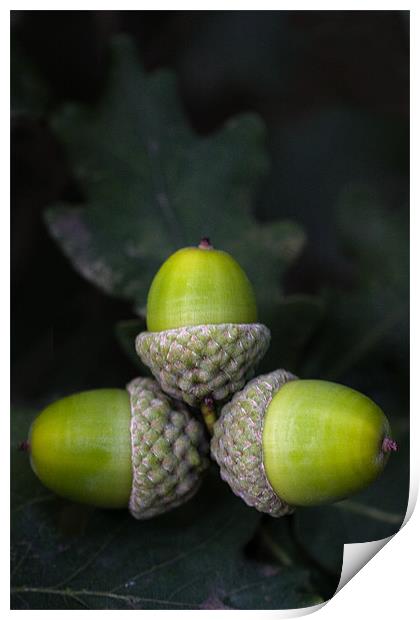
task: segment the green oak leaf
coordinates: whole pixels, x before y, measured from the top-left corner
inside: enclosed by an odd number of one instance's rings
[[[215,470],[207,475],[198,494],[184,506],[151,520],[137,521],[124,510],[115,511],[97,510],[58,499],[41,486],[32,472],[26,454],[16,450],[20,440],[26,436],[33,414],[29,411],[13,410],[12,419],[11,608],[16,609],[217,609],[290,608],[310,606],[323,600],[313,587],[305,568],[254,561],[246,556],[245,547],[252,538],[261,518],[258,512],[248,507],[231,492]]]
[[[175,74],[163,69],[146,76],[140,64],[133,44],[124,36],[114,39],[109,86],[96,108],[89,108],[78,105],[66,105],[52,120],[53,129],[65,146],[76,177],[85,199],[82,205],[56,204],[46,212],[46,220],[51,233],[74,266],[83,276],[108,293],[134,301],[139,312],[144,306],[151,280],[162,262],[175,250],[186,245],[197,245],[201,237],[209,236],[215,246],[232,253],[244,268],[255,286],[261,310],[281,299],[280,281],[284,269],[299,253],[304,242],[304,235],[298,226],[289,221],[257,222],[252,209],[257,189],[269,166],[265,145],[265,129],[262,121],[256,114],[244,114],[229,121],[217,133],[204,137],[196,135],[187,123],[177,91]]]

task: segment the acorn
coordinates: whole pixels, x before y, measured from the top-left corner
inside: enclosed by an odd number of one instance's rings
[[[285,370],[278,370],[253,379],[222,408],[220,416],[214,426],[214,434],[211,441],[211,454],[220,467],[222,477],[247,504],[275,517],[290,513],[298,506],[311,506],[338,501],[362,490],[374,481],[384,469],[391,452],[397,450],[397,444],[391,437],[389,422],[380,408],[366,396],[348,387],[323,380],[301,380]]]
[[[257,308],[255,296],[251,283],[243,270],[230,254],[213,248],[208,238],[203,238],[198,246],[180,249],[169,257],[160,268],[153,280],[147,297],[147,330],[136,337],[136,350],[141,359],[150,369],[164,391],[194,407],[200,407],[211,411],[212,403],[225,401],[242,387],[254,374],[254,369],[267,350],[270,340],[270,330],[264,325],[257,322]]]
[[[105,508],[127,508],[136,519],[147,519],[177,507],[194,495],[200,485],[203,473],[209,463],[208,454],[209,448],[202,423],[195,418],[182,403],[174,401],[162,392],[154,379],[136,378],[129,383],[126,389],[101,389],[83,392],[63,398],[47,406],[32,423],[28,439],[22,447],[29,451],[32,469],[44,485],[59,495],[74,501]]]

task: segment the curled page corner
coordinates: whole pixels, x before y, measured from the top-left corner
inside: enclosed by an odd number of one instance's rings
[[[396,534],[391,535],[391,536],[378,540],[360,543],[350,543],[344,544],[342,569],[339,583],[334,596],[380,551]]]
[[[342,569],[339,583],[333,597],[374,557],[406,524],[411,517],[417,500],[418,490],[417,486],[410,485],[409,495],[406,513],[402,524],[398,531],[388,537],[382,539],[360,543],[350,543],[344,544]]]

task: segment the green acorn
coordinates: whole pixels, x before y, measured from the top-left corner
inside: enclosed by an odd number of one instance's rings
[[[374,481],[382,471],[391,452],[397,450],[397,443],[391,439],[389,423],[381,409],[371,400],[357,391],[335,383],[317,380],[300,380],[283,369],[253,379],[222,408],[220,419],[215,423],[211,447],[212,455],[219,464],[222,478],[228,482],[234,492],[248,504],[275,517],[289,513],[297,506],[309,506],[338,501],[360,491]]]
[[[127,390],[115,389],[101,389],[78,393],[55,402],[44,409],[34,421],[30,429],[28,440],[23,447],[29,451],[32,469],[43,484],[56,493],[71,500],[105,508],[118,508],[127,507],[136,519],[146,519],[174,508],[189,499],[197,490],[201,482],[202,474],[208,465],[208,445],[202,424],[192,415],[182,403],[172,401],[152,379],[138,378],[128,383]]]
[[[139,334],[136,340],[136,349],[143,362],[149,367],[164,391],[194,407],[201,407],[205,401],[224,401],[241,388],[254,373],[254,368],[266,352],[270,339],[270,333],[267,327],[257,322],[257,312],[255,296],[250,282],[241,267],[228,253],[214,249],[206,237],[195,247],[184,248],[171,255],[161,267],[153,280],[147,299],[147,331]]]

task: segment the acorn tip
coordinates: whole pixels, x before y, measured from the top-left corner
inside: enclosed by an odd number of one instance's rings
[[[198,248],[203,249],[213,249],[213,247],[212,245],[209,237],[205,237],[201,238]]]
[[[394,452],[398,451],[398,446],[397,442],[389,437],[385,437],[383,440],[382,445],[382,451],[386,453],[390,452]]]
[[[25,452],[29,452],[30,450],[30,444],[28,440],[25,440],[21,442],[18,447],[19,451]]]

